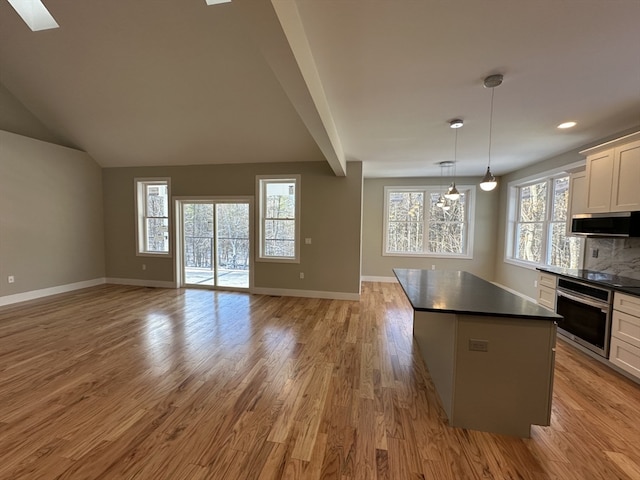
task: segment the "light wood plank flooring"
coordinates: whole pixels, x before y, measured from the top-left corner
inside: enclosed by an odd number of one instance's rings
[[[0,479],[150,479],[154,480],[243,479],[504,479],[640,479],[640,387],[561,342],[558,346],[552,427],[533,427],[531,440],[449,428],[427,372],[412,338],[412,310],[397,284],[364,283],[361,302],[274,297],[202,290],[169,290],[119,286],[103,286],[0,309]]]

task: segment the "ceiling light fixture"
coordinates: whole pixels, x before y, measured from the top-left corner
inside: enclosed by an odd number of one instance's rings
[[[449,122],[451,128],[455,130],[454,150],[454,154],[453,165],[454,171],[453,180],[451,186],[448,191],[445,195],[445,199],[446,198],[453,201],[460,199],[460,194],[456,187],[455,182],[456,169],[457,157],[457,149],[458,131],[463,125],[463,120],[459,119],[454,119]]]
[[[574,127],[577,123],[573,121],[569,121],[560,124],[556,127],[559,129],[566,129]]]
[[[210,5],[215,5],[225,3],[229,3],[232,1],[230,0],[205,0],[207,5],[212,6]]]
[[[39,0],[7,0],[18,14],[29,27],[33,31],[38,31],[56,28],[60,28],[56,21],[49,12],[43,3]]]
[[[492,89],[490,114],[489,137],[488,162],[487,170],[480,184],[480,188],[485,191],[491,191],[498,185],[495,177],[491,172],[490,168],[491,158],[492,136],[493,110],[495,87],[500,86],[503,80],[503,74],[488,75],[484,80],[484,87]]]

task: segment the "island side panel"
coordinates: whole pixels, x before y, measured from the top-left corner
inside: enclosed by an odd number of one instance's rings
[[[450,423],[454,426],[498,433],[530,437],[530,424],[549,425],[553,382],[554,354],[556,327],[554,321],[526,320],[514,318],[468,316],[460,315],[458,319],[456,368],[454,405]],[[471,350],[479,345],[477,341],[486,342],[487,352]],[[470,340],[475,345],[470,347]]]
[[[450,420],[452,411],[454,394],[455,362],[456,315],[434,312],[414,311],[413,333],[423,359],[430,374],[447,416]]]

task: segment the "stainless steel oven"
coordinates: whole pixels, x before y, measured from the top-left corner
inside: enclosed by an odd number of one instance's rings
[[[558,332],[590,350],[606,358],[609,358],[609,349],[613,292],[608,289],[577,281],[559,278],[556,293],[556,312],[563,317],[558,323]]]

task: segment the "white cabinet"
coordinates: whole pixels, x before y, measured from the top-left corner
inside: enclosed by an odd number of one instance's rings
[[[601,213],[640,210],[640,156],[640,132],[638,132],[607,143],[579,152],[588,156],[586,162],[585,201],[585,213]]]
[[[587,204],[586,203],[587,177],[586,170],[582,170],[582,171],[571,173],[570,178],[569,190],[570,194],[569,201],[569,213],[568,218],[570,219],[572,215],[586,213]]]
[[[612,325],[610,351],[610,360],[613,364],[639,378],[640,378],[640,297],[628,295],[616,292],[614,295],[614,306],[612,318]]]
[[[586,180],[586,190],[585,207],[586,213],[610,212],[611,191],[613,179],[613,151],[610,150],[596,154],[587,157]]]
[[[582,214],[587,212],[586,197],[587,199],[587,178],[586,169],[578,172],[574,172],[570,174],[569,183],[569,199],[567,219],[566,234],[571,236],[571,226],[572,216],[578,214]]]
[[[538,279],[537,303],[542,306],[550,310],[555,311],[556,303],[556,296],[557,276],[555,275],[543,272],[538,272]]]
[[[611,202],[611,207],[612,211],[631,211],[640,210],[640,140],[621,146],[614,150],[613,180]]]

